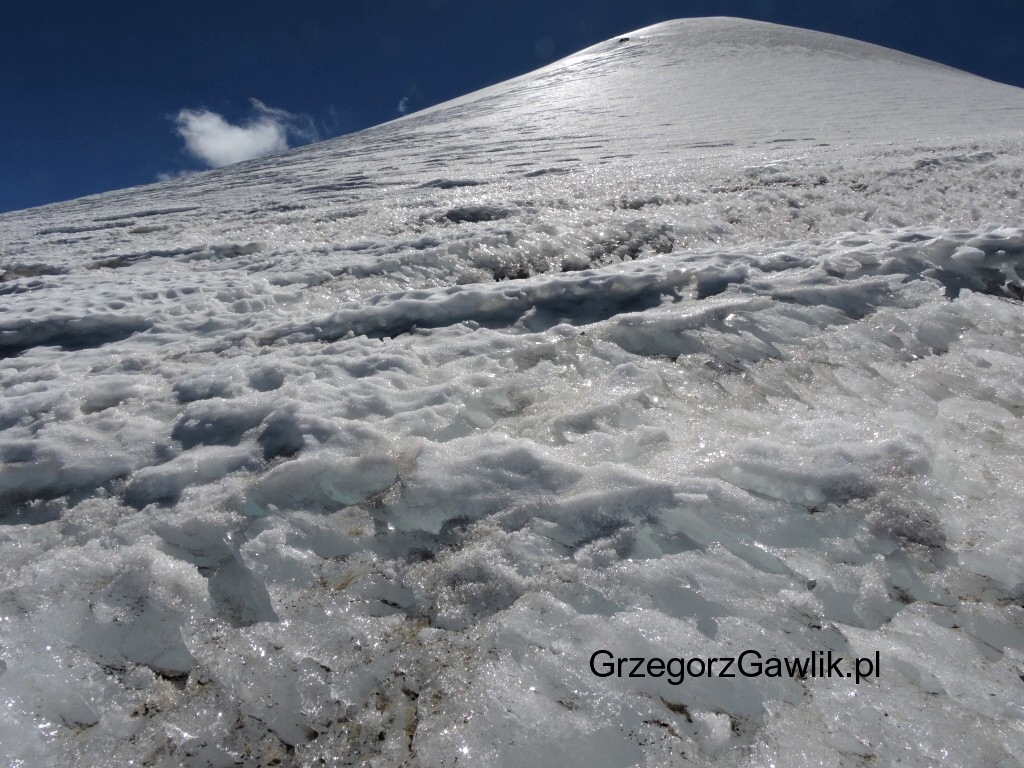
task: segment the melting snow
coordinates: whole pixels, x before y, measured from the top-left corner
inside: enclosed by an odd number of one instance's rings
[[[662,24],[601,44],[532,74],[359,134],[198,176],[0,216],[0,751],[10,764],[211,766],[316,765],[1014,765],[1024,753],[1024,365],[1023,92],[866,44],[759,23],[710,18]],[[642,658],[833,655],[881,659],[880,675],[863,681],[805,676],[733,678],[597,677],[589,665],[596,650]]]

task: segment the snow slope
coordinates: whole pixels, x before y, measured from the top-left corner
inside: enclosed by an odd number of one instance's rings
[[[1024,311],[1024,92],[868,44],[734,18],[663,23],[605,42],[531,74],[358,134],[180,180],[0,216],[0,752],[11,765],[323,765],[1015,765],[1024,753]],[[625,657],[799,656],[814,653],[881,659],[881,673],[866,680],[812,677],[661,678],[596,677],[588,665],[600,648]]]

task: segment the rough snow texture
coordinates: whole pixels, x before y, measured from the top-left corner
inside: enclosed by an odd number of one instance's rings
[[[1024,92],[862,43],[758,23],[711,18],[669,23],[631,33],[510,82],[360,134],[194,177],[0,216],[0,752],[11,765],[756,766],[1014,765],[1024,753],[1024,312],[1021,304],[1024,269]],[[587,666],[599,647],[623,656],[801,655],[830,649],[844,657],[881,655],[882,676],[858,684],[839,679],[597,679]]]

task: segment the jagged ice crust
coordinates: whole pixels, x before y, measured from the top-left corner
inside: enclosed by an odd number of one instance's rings
[[[1024,523],[1019,512],[1024,482],[1024,217],[1022,208],[1024,92],[907,56],[834,36],[733,19],[677,20],[626,34],[514,80],[352,136],[170,182],[0,216],[0,754],[11,764],[208,766],[317,765],[1012,765],[1024,754]],[[692,679],[597,677],[588,666],[596,649],[639,658],[833,655],[881,658],[881,675],[861,682],[815,677]]]

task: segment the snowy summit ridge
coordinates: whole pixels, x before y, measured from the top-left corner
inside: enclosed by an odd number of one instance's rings
[[[1008,765],[1020,764],[1024,646],[1024,531],[1018,507],[1024,487],[1024,205],[1024,91],[874,46],[823,34],[734,19],[687,19],[635,30],[526,75],[364,132],[179,180],[0,216],[0,747],[8,763],[106,766],[439,765]],[[834,674],[703,676],[708,659],[843,659]],[[644,677],[607,672],[607,658],[643,659]],[[654,673],[684,658],[688,676]],[[876,665],[863,681],[856,658]]]

